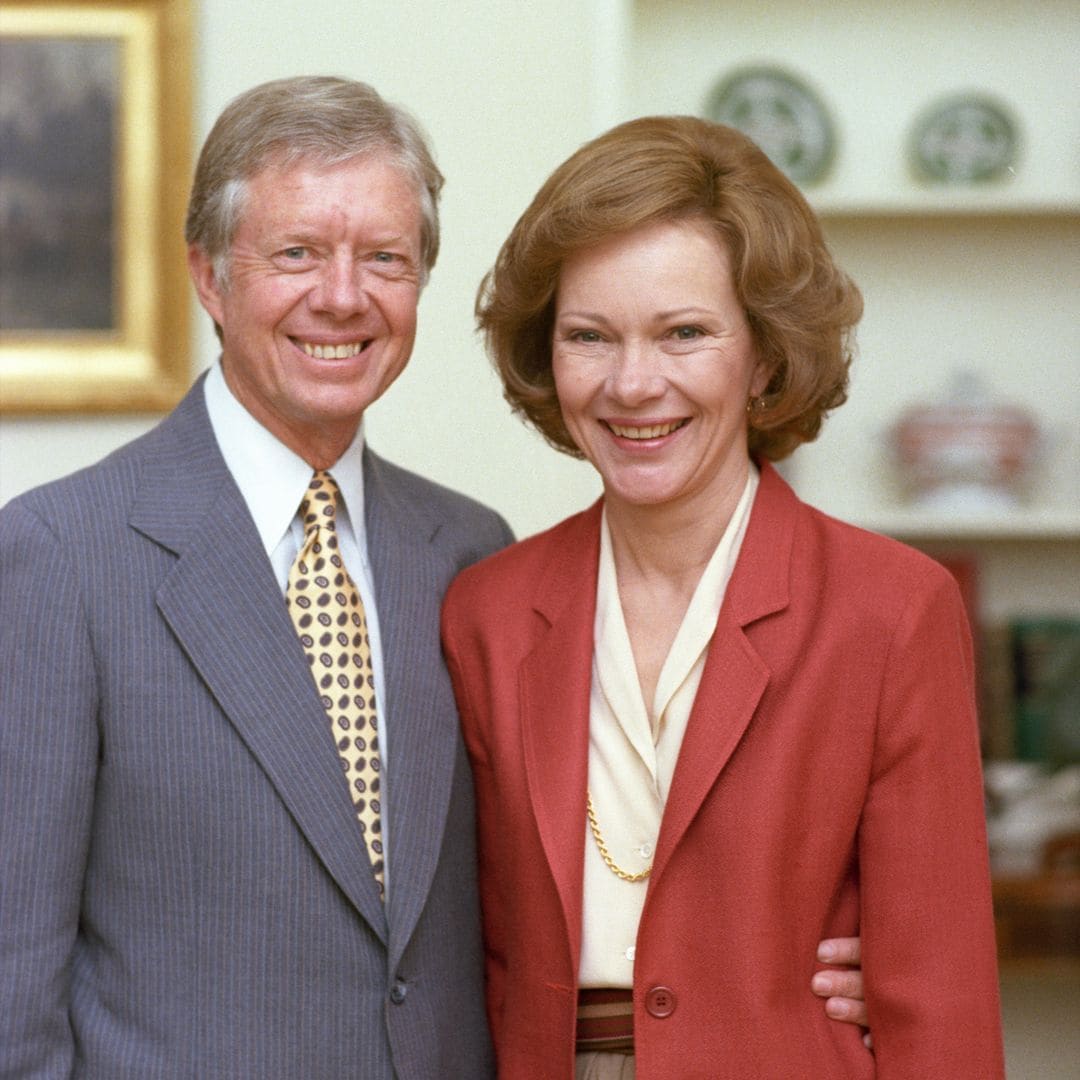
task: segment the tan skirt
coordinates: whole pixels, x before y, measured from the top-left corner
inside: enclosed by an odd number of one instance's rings
[[[575,1080],[635,1080],[635,1063],[633,1055],[622,1053],[611,1053],[599,1051],[587,1051],[576,1054],[576,1063]]]

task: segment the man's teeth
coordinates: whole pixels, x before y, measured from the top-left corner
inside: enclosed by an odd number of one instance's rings
[[[356,355],[362,351],[365,343],[360,342],[338,345],[320,345],[302,341],[301,346],[307,355],[319,359],[345,359]]]
[[[610,429],[616,436],[632,439],[643,440],[661,437],[671,433],[683,425],[683,420],[669,423],[646,426],[626,426],[615,424],[609,424]]]

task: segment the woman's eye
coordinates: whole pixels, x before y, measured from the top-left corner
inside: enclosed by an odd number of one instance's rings
[[[674,331],[674,336],[680,340],[691,340],[703,334],[700,328],[695,326],[679,326]]]
[[[570,340],[586,343],[592,343],[599,342],[601,338],[598,332],[591,330],[582,330],[571,333]]]

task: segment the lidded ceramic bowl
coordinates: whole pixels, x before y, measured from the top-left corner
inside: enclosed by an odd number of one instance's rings
[[[1035,417],[1021,406],[994,400],[982,379],[971,372],[957,375],[945,396],[938,403],[913,405],[903,412],[890,431],[893,450],[905,485],[915,502],[940,509],[990,509],[1017,505],[1028,472],[1038,456],[1040,433]]]

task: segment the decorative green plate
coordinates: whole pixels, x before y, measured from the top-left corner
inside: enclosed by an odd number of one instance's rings
[[[1019,144],[1017,127],[1008,112],[990,97],[980,94],[965,94],[944,98],[934,103],[916,119],[911,136],[911,155],[915,172],[925,179],[943,184],[964,185],[998,180],[1010,172],[1017,159]]]
[[[753,139],[778,167],[795,182],[809,185],[820,181],[826,174],[833,161],[836,140],[832,121],[823,103],[807,84],[789,72],[773,66],[752,66],[738,69],[719,80],[706,99],[705,114],[709,119],[736,128]]]

